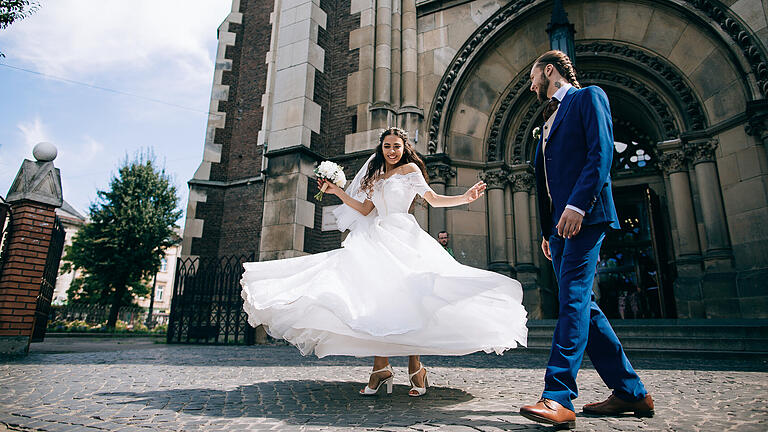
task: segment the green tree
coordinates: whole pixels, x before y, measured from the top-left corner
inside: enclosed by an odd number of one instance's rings
[[[90,220],[73,238],[72,244],[65,249],[63,272],[81,269],[82,275],[68,293],[68,299],[72,302],[107,304],[111,305],[107,327],[114,328],[120,307],[131,304],[136,296],[146,295],[149,289],[146,282],[156,273],[166,248],[178,243],[178,239],[173,230],[182,212],[177,209],[178,199],[175,186],[165,170],[156,168],[152,154],[140,154],[131,161],[126,159],[110,182],[110,191],[97,191],[97,201],[91,204],[89,211]]]
[[[0,0],[0,31],[11,25],[15,21],[22,20],[39,9],[39,2],[27,0]],[[5,57],[5,55],[0,51],[0,57]]]

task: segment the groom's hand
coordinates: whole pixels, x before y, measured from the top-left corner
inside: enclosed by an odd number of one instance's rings
[[[541,247],[544,254],[547,259],[551,261],[552,260],[549,246],[549,242],[544,238],[542,238],[542,242]]]
[[[566,207],[557,225],[558,234],[564,238],[569,239],[576,235],[580,232],[583,216],[577,212]]]

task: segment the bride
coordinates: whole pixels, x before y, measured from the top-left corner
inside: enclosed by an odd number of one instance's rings
[[[382,133],[374,153],[363,166],[345,191],[329,182],[325,192],[337,195],[345,203],[334,211],[339,229],[351,231],[340,248],[328,252],[281,260],[247,263],[241,280],[244,308],[253,327],[261,324],[272,337],[284,339],[297,347],[304,356],[314,352],[318,357],[330,355],[374,356],[373,371],[366,386],[359,392],[363,395],[376,394],[383,384],[391,394],[394,379],[388,356],[409,355],[410,396],[423,396],[428,385],[427,374],[418,355],[463,355],[478,351],[501,353],[508,349],[527,344],[526,313],[522,305],[522,287],[517,281],[496,273],[463,265],[454,260],[430,235],[423,231],[408,210],[417,193],[434,207],[448,207],[471,203],[483,195],[486,185],[480,181],[459,197],[435,194],[427,184],[425,166],[410,143],[406,131],[392,127]]]

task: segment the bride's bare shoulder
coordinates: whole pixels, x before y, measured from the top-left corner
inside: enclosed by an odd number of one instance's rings
[[[402,174],[406,174],[414,172],[419,172],[421,171],[419,167],[415,163],[411,162],[411,163],[401,166]]]

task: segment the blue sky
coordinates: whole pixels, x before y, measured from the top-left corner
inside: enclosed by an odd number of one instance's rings
[[[217,45],[216,30],[231,9],[231,0],[43,0],[38,12],[0,32],[0,49],[6,56],[0,63],[137,96],[131,96],[75,84],[0,65],[0,196],[5,197],[23,159],[32,159],[32,146],[41,141],[52,142],[58,149],[58,156],[54,163],[61,171],[64,199],[85,215],[98,189],[105,189],[121,160],[143,149],[151,149],[174,179],[180,198],[179,207],[185,210],[188,192],[187,182],[201,162]]]

